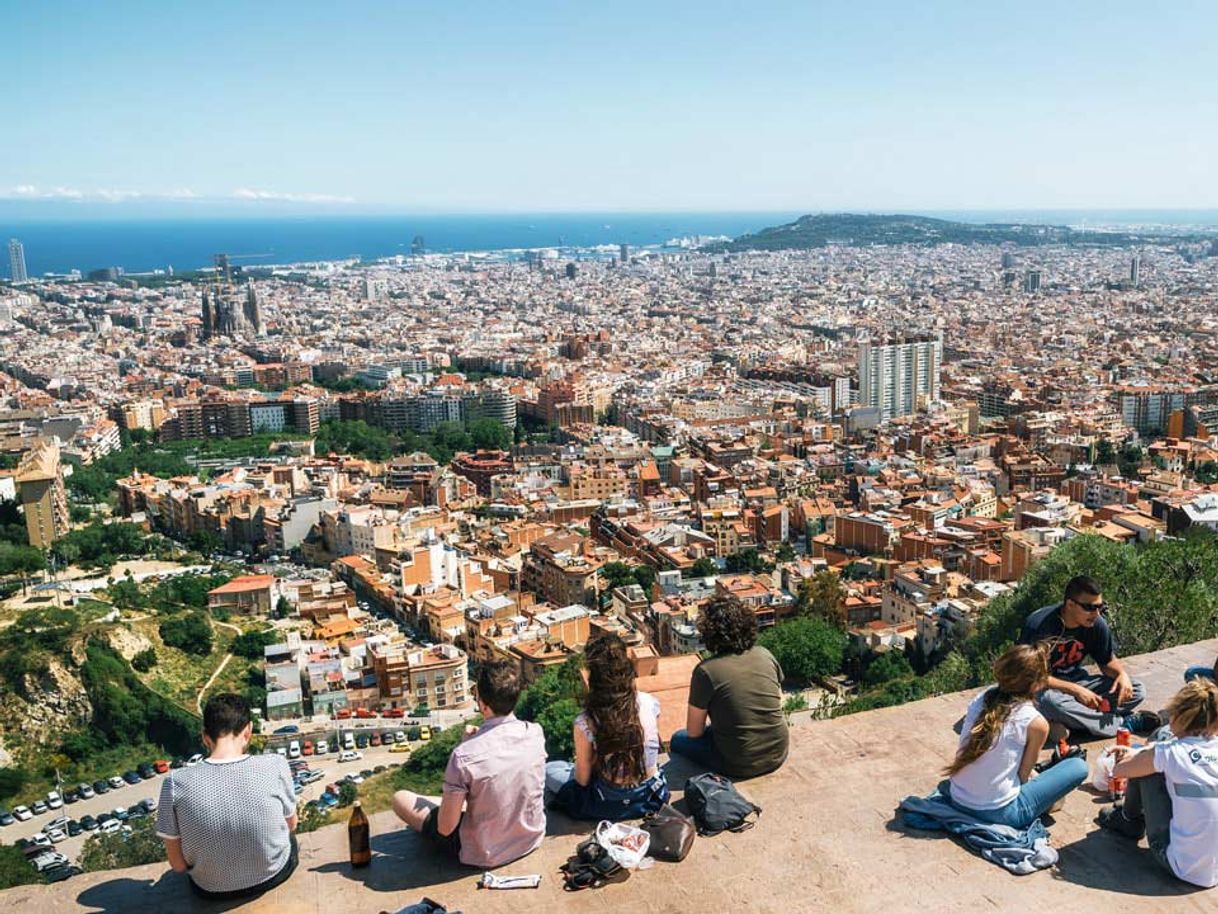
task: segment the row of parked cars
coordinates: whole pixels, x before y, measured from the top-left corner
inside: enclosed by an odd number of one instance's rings
[[[194,765],[202,761],[202,755],[197,754],[188,758],[176,759],[172,762],[165,760],[141,763],[134,769],[107,779],[99,779],[91,783],[83,782],[74,788],[60,792],[52,790],[44,797],[27,806],[19,805],[10,810],[0,807],[0,826],[7,826],[19,821],[27,821],[39,815],[115,790],[149,780],[174,768]]]
[[[128,807],[118,807],[95,817],[91,815],[82,816],[79,820],[61,816],[46,823],[42,831],[29,838],[20,838],[15,846],[22,851],[33,868],[48,882],[58,882],[80,873],[80,869],[73,866],[65,855],[54,850],[54,846],[71,837],[90,832],[113,833],[131,829],[127,822],[148,816],[156,810],[157,804],[155,798],[150,797]]]
[[[386,731],[375,731],[368,733],[344,733],[340,739],[292,740],[285,746],[280,747],[275,750],[290,760],[333,752],[340,752],[365,749],[371,747],[392,746],[401,745],[409,741],[429,741],[433,734],[440,731],[441,727],[425,725],[404,730]]]
[[[379,774],[400,765],[396,762],[389,765],[378,765],[373,768],[349,772],[337,781],[327,784],[324,791],[318,799],[309,801],[306,805],[323,812],[338,806],[341,786],[343,782],[349,782],[357,785],[363,783],[366,778]],[[317,775],[308,782],[320,780],[324,773],[315,771],[310,774]],[[303,764],[307,772],[307,763],[300,762],[292,764]],[[297,792],[301,792],[303,785]]]

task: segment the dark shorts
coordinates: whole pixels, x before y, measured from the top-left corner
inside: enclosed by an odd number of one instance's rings
[[[459,857],[461,846],[459,834],[460,830],[460,821],[452,833],[448,835],[441,835],[438,831],[438,819],[439,807],[435,807],[428,815],[424,821],[421,834],[429,843],[456,858]]]

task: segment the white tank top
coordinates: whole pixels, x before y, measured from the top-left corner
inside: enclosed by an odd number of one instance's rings
[[[1011,710],[998,737],[982,756],[951,777],[951,793],[953,801],[970,809],[991,810],[1003,807],[1016,798],[1020,791],[1019,768],[1026,746],[1028,725],[1040,715],[1032,701],[1023,701]],[[966,744],[970,730],[983,710],[985,695],[995,687],[991,686],[977,695],[970,704],[961,730],[960,747]]]

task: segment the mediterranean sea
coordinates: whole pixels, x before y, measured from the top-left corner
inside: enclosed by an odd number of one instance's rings
[[[367,260],[410,253],[413,239],[421,235],[427,252],[487,251],[561,247],[589,248],[602,245],[650,246],[689,236],[736,236],[796,219],[803,212],[503,214],[485,215],[358,215],[200,217],[112,218],[94,213],[79,220],[61,212],[53,220],[0,214],[0,244],[12,237],[23,242],[29,276],[118,266],[130,273],[173,268],[180,272],[211,266],[214,253],[246,256],[235,263],[252,265],[360,258]],[[1136,226],[1177,229],[1218,226],[1218,212],[1211,210],[1029,210],[969,211],[913,211],[918,214],[969,222],[1032,222],[1099,228]]]

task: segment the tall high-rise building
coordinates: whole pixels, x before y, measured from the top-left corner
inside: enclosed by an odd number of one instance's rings
[[[1003,252],[1001,259],[1001,265],[1003,270],[1009,270],[1014,268],[1016,264],[1016,259],[1014,253],[1010,252]]]
[[[69,512],[60,461],[60,452],[57,442],[52,438],[41,440],[23,456],[14,475],[18,499],[23,507],[29,544],[39,548],[47,548],[69,531]]]
[[[1038,270],[1029,270],[1025,273],[1023,289],[1026,293],[1033,293],[1039,291],[1041,283],[1041,272]]]
[[[1135,253],[1131,258],[1129,279],[1131,283],[1135,288],[1139,286],[1140,282],[1140,269],[1141,259],[1140,254]]]
[[[629,258],[629,245],[623,242],[619,247],[619,258],[621,263],[624,264],[628,262]]]
[[[860,341],[858,360],[859,382],[859,403],[879,409],[880,421],[914,414],[922,404],[939,398],[942,354],[941,336],[919,336],[875,343],[868,339]]]
[[[13,238],[9,242],[10,276],[13,282],[25,282],[28,278],[23,244],[20,240]]]

